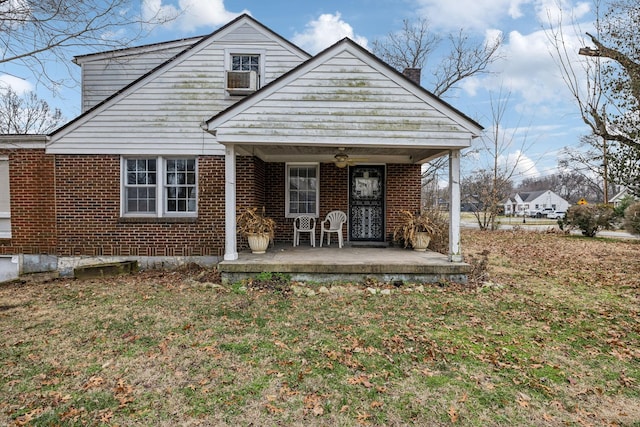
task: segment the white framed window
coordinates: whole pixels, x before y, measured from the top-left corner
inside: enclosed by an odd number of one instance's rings
[[[173,216],[197,216],[197,160],[193,158],[145,157],[127,157],[122,159],[122,216],[133,216],[166,217]]]
[[[285,198],[286,208],[286,217],[290,218],[303,214],[319,217],[319,163],[286,163],[286,193]]]
[[[254,54],[236,54],[231,54],[231,71],[254,71],[259,74],[260,72],[260,55]]]
[[[11,224],[10,201],[9,170],[9,164],[8,157],[0,156],[0,238],[11,238]]]
[[[227,48],[225,51],[226,86],[228,95],[237,95],[246,96],[258,90],[262,85],[265,68],[264,60],[266,51],[261,49],[243,48]]]

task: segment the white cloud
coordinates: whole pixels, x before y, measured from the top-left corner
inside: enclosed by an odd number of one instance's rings
[[[482,90],[495,93],[499,92],[510,93],[512,100],[517,100],[518,104],[512,104],[510,108],[525,116],[537,116],[542,117],[546,115],[557,114],[558,107],[566,106],[574,103],[558,66],[552,54],[553,49],[543,29],[529,34],[523,34],[517,31],[513,31],[508,34],[500,51],[502,59],[493,64],[491,69],[492,74],[473,77],[464,81],[461,86],[466,93],[474,97]],[[575,52],[576,62],[581,59],[577,54],[580,43],[577,38],[568,38],[566,42],[568,52]]]
[[[528,178],[532,178],[540,176],[540,173],[536,165],[536,162],[519,150],[510,153],[498,157],[498,164],[500,169],[508,171],[513,171],[512,178],[517,181]]]
[[[304,33],[296,33],[291,40],[300,47],[314,54],[326,48],[344,37],[348,37],[352,39],[357,43],[366,48],[368,42],[366,38],[361,36],[355,35],[353,28],[346,22],[341,19],[341,14],[337,11],[336,14],[322,14],[317,20],[313,20],[306,25]]]
[[[12,88],[16,94],[21,95],[27,92],[35,90],[32,84],[26,80],[7,74],[0,74],[0,90],[4,90],[8,87]]]
[[[591,12],[591,3],[587,2],[580,2],[574,3],[567,0],[537,0],[535,4],[535,8],[538,21],[546,27],[551,26],[556,26],[564,24],[569,24],[573,22],[579,21]]]
[[[178,0],[177,3],[163,0],[144,0],[142,5],[143,17],[146,20],[159,20],[168,19],[168,22],[163,26],[171,28],[178,28],[183,31],[193,31],[201,27],[215,27],[227,23],[242,13],[248,13],[247,9],[239,13],[227,11],[224,4],[224,0]]]
[[[420,14],[428,19],[434,25],[441,28],[450,29],[484,30],[488,27],[493,27],[502,19],[506,17],[513,19],[517,19],[523,17],[524,13],[522,9],[523,5],[529,4],[532,0],[459,0],[455,1],[445,0],[417,0]]]
[[[590,1],[556,0],[460,0],[456,1],[446,0],[415,0],[417,5],[419,14],[425,17],[436,27],[447,30],[457,30],[461,28],[471,31],[483,31],[487,28],[494,27],[500,27],[505,20],[519,20],[534,19],[538,22],[547,24],[551,23],[556,24],[562,20],[566,21],[579,20],[590,12],[591,5]]]

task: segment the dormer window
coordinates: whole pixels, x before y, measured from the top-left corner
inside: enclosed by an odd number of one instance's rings
[[[259,69],[260,59],[259,55],[232,55],[232,71],[254,71],[259,74]]]
[[[234,52],[232,51],[228,53],[228,61],[226,69],[226,90],[231,95],[247,95],[253,93],[260,87],[262,71],[263,72],[262,55],[254,52]]]

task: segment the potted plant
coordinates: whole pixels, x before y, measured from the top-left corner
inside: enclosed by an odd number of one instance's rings
[[[273,219],[265,216],[265,209],[263,206],[261,214],[256,207],[243,209],[237,218],[237,230],[241,235],[246,236],[252,253],[259,254],[265,253],[269,243],[273,240],[276,223]]]
[[[437,225],[431,219],[427,213],[423,212],[419,214],[415,214],[405,210],[401,212],[401,223],[395,228],[393,237],[395,241],[402,241],[406,249],[410,244],[415,251],[425,251],[428,246],[432,236],[437,233]]]

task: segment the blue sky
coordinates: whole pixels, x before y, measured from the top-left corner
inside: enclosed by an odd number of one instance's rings
[[[562,7],[564,16],[572,16],[588,28],[591,17],[590,3],[567,0],[354,0],[347,1],[222,0],[144,0],[142,13],[154,11],[181,12],[180,18],[163,27],[156,29],[137,45],[210,33],[242,12],[249,13],[261,23],[313,54],[347,35],[367,48],[375,40],[401,28],[403,19],[428,18],[433,29],[444,34],[464,29],[480,41],[501,33],[504,37],[500,60],[492,66],[492,74],[466,80],[454,91],[447,94],[445,100],[482,124],[489,130],[491,126],[490,97],[496,99],[509,93],[508,113],[503,123],[503,133],[511,143],[501,154],[507,163],[521,153],[525,155],[519,167],[524,176],[545,175],[554,171],[559,150],[566,146],[575,146],[580,136],[588,131],[582,123],[550,53],[550,48],[543,27],[558,16]],[[11,71],[10,67],[0,68],[0,78],[18,90],[35,90],[53,106],[61,108],[67,120],[73,118],[80,110],[80,87],[62,89],[54,97],[31,77],[25,76],[18,80],[3,74]],[[467,169],[484,166],[487,158],[474,161],[467,160]],[[583,42],[572,36],[570,51],[576,51]],[[68,73],[68,67],[60,67],[59,73]],[[83,49],[72,54],[91,53]],[[429,88],[423,72],[423,84]],[[79,75],[79,67],[72,66]]]

